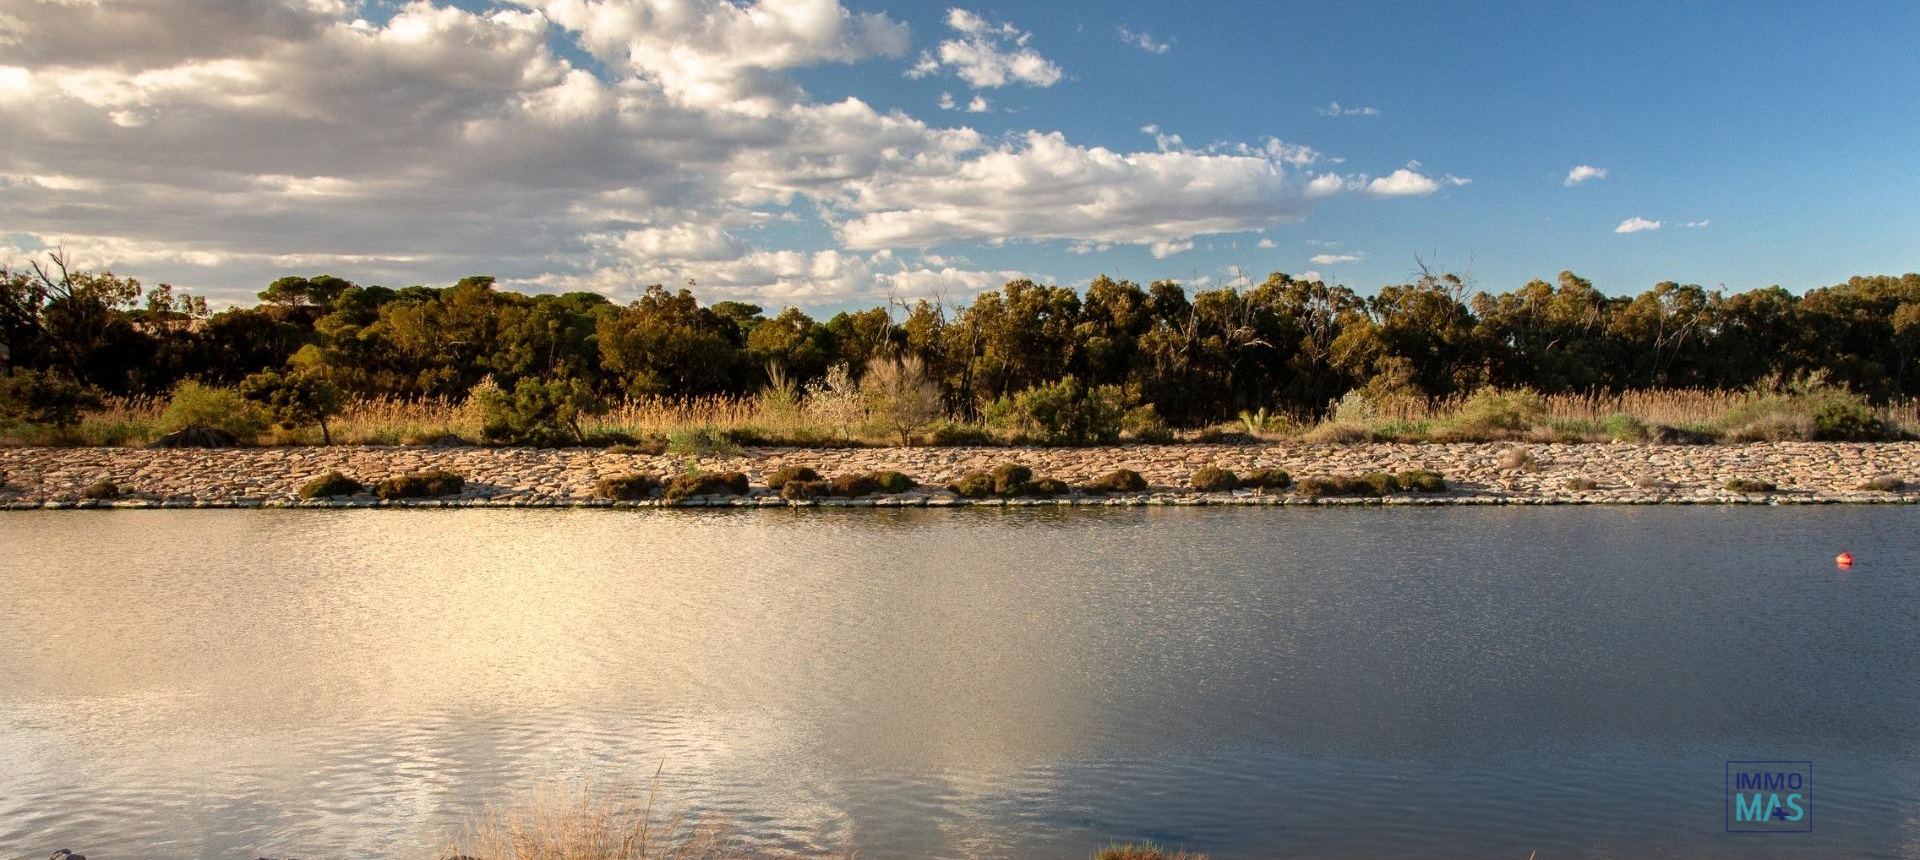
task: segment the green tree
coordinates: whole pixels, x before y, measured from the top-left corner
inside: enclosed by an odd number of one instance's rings
[[[247,376],[240,385],[241,395],[261,405],[268,419],[284,429],[291,430],[308,423],[318,424],[323,436],[323,444],[332,445],[328,419],[339,414],[344,405],[342,394],[331,382],[313,373],[284,373],[277,371],[264,371]]]

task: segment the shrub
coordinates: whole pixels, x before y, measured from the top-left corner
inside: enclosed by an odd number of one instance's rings
[[[232,389],[209,387],[193,381],[185,381],[176,387],[162,415],[162,424],[170,431],[196,426],[212,427],[227,432],[240,441],[252,441],[266,429],[267,421],[257,405]]]
[[[1431,493],[1446,492],[1447,485],[1442,475],[1434,471],[1422,469],[1401,472],[1393,476],[1394,483],[1398,489],[1412,492]]]
[[[609,452],[617,454],[655,456],[666,453],[669,446],[667,438],[660,436],[650,436],[641,438],[629,443],[617,443],[609,448]]]
[[[897,436],[902,447],[909,444],[913,433],[944,415],[939,385],[928,377],[923,361],[917,356],[909,355],[896,360],[877,358],[870,360],[859,388],[869,419]]]
[[[1304,441],[1317,444],[1358,444],[1374,441],[1377,435],[1366,426],[1342,421],[1335,421],[1317,426],[1302,437]]]
[[[1111,443],[1118,440],[1131,400],[1118,385],[1086,386],[1069,374],[1056,381],[1035,386],[996,402],[988,409],[992,421],[1032,434],[1044,443],[1078,445],[1092,443]]]
[[[1072,489],[1066,482],[1050,477],[1042,477],[1028,483],[1023,494],[1043,498],[1049,498],[1071,494]]]
[[[1449,438],[1464,439],[1486,439],[1511,438],[1524,432],[1544,418],[1547,412],[1546,403],[1537,392],[1524,388],[1504,391],[1483,387],[1467,398],[1458,411],[1443,423],[1442,435]]]
[[[946,422],[936,426],[930,436],[930,442],[937,446],[990,446],[998,444],[998,440],[985,428],[977,425],[952,422]]]
[[[1240,485],[1239,479],[1232,471],[1215,466],[1204,466],[1193,473],[1188,480],[1190,485],[1195,491],[1208,492],[1232,491]]]
[[[1276,468],[1263,468],[1252,469],[1240,481],[1241,486],[1263,490],[1278,490],[1288,488],[1293,482],[1291,475],[1284,470]]]
[[[1871,407],[1858,394],[1842,398],[1833,398],[1819,404],[1812,412],[1813,436],[1816,440],[1831,441],[1867,441],[1885,438],[1889,435],[1888,429],[1875,415]]]
[[[1647,440],[1649,434],[1649,427],[1645,422],[1633,416],[1624,414],[1614,414],[1603,420],[1600,425],[1602,432],[1612,439],[1635,442]]]
[[[675,476],[666,483],[664,494],[669,501],[681,501],[695,496],[710,495],[745,495],[749,488],[748,477],[742,472],[713,473],[709,472],[689,472]]]
[[[472,396],[477,399],[483,420],[482,439],[488,443],[553,447],[581,443],[586,439],[580,419],[603,413],[607,406],[585,382],[575,379],[543,381],[522,377],[509,393],[495,386],[476,386]]]
[[[829,495],[831,491],[830,483],[825,480],[796,478],[785,482],[780,487],[781,497],[788,500],[807,500]]]
[[[297,493],[303,498],[313,499],[342,496],[350,496],[363,492],[365,488],[362,483],[346,476],[335,469],[313,479],[302,486]]]
[[[0,427],[16,422],[64,429],[80,424],[83,411],[99,406],[99,398],[90,390],[73,380],[52,372],[43,372],[25,368],[14,368],[0,375]]]
[[[1174,441],[1174,435],[1153,404],[1146,404],[1128,410],[1121,419],[1121,430],[1122,434],[1142,443],[1155,444],[1166,444]]]
[[[832,496],[854,498],[875,494],[880,491],[880,483],[870,474],[846,474],[834,476],[829,482]]]
[[[1735,478],[1726,482],[1724,486],[1727,491],[1742,493],[1763,493],[1774,492],[1777,488],[1773,482],[1758,479],[1742,478]]]
[[[765,480],[766,486],[773,490],[779,491],[790,481],[820,481],[821,477],[816,470],[807,466],[795,465],[781,468],[770,475]]]
[[[1385,496],[1401,489],[1394,475],[1384,472],[1367,472],[1355,479],[1360,486],[1364,488],[1360,494],[1374,496]]]
[[[993,475],[985,472],[977,471],[964,474],[948,488],[961,497],[972,499],[986,498],[995,494],[996,481]]]
[[[1649,429],[1647,439],[1656,445],[1705,445],[1712,444],[1717,440],[1714,434],[1693,429],[1664,425],[1655,425]]]
[[[1903,479],[1890,475],[1881,475],[1870,479],[1856,488],[1860,490],[1868,490],[1886,492],[1897,492],[1907,487],[1907,482]]]
[[[81,494],[83,498],[95,500],[112,500],[120,498],[122,494],[121,489],[111,481],[106,479],[101,479],[83,489]]]
[[[1015,463],[1005,463],[995,468],[992,473],[993,492],[999,495],[1009,497],[1022,494],[1033,477],[1032,469],[1024,465]]]
[[[1384,496],[1397,489],[1393,475],[1377,472],[1360,476],[1338,475],[1305,478],[1300,481],[1297,490],[1300,494],[1310,497],[1337,496]]]
[[[1643,475],[1636,478],[1633,484],[1635,488],[1643,490],[1656,490],[1667,489],[1668,483],[1654,475]]]
[[[691,428],[681,427],[669,431],[667,438],[667,449],[670,453],[692,456],[708,455],[715,456],[737,456],[741,451],[740,446],[725,432],[709,426]]]
[[[464,478],[457,474],[439,469],[431,469],[423,472],[391,477],[378,482],[374,489],[375,495],[384,500],[411,498],[427,498],[459,494],[464,488]]]
[[[1146,491],[1148,483],[1137,471],[1121,468],[1086,483],[1082,488],[1086,492],[1096,494],[1134,493]]]
[[[1598,482],[1590,478],[1582,476],[1577,476],[1569,479],[1563,484],[1563,488],[1567,490],[1582,492],[1596,490],[1599,486]]]
[[[917,480],[902,472],[891,470],[883,470],[872,474],[873,479],[878,483],[881,492],[890,493],[903,493],[911,490],[918,486]]]
[[[620,476],[604,478],[595,483],[595,494],[600,497],[620,501],[639,501],[651,498],[653,493],[660,485],[659,479],[652,475],[637,473]]]

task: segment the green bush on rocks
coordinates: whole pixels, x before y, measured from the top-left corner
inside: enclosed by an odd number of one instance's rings
[[[918,481],[903,472],[892,470],[882,470],[872,474],[873,479],[879,484],[881,492],[890,493],[903,493],[911,490],[918,486]]]
[[[880,483],[870,474],[857,473],[853,474],[836,475],[830,481],[830,495],[837,497],[856,498],[874,494],[880,491]]]
[[[1447,485],[1443,475],[1431,470],[1420,469],[1401,472],[1393,476],[1394,483],[1399,490],[1424,493],[1438,493],[1447,491]]]
[[[813,499],[829,495],[831,491],[830,483],[824,480],[795,478],[784,482],[781,486],[780,493],[783,499],[797,501]]]
[[[112,500],[120,498],[123,494],[121,489],[111,481],[106,479],[101,479],[85,488],[81,494],[83,498],[94,500]]]
[[[412,498],[428,498],[459,494],[464,489],[465,479],[457,474],[439,469],[431,469],[423,472],[391,477],[377,483],[374,490],[376,496],[384,500]]]
[[[313,479],[302,486],[298,492],[301,498],[313,499],[355,495],[364,491],[365,487],[362,483],[334,470]]]
[[[1205,466],[1194,472],[1189,479],[1189,483],[1194,490],[1201,492],[1221,492],[1234,490],[1240,486],[1239,478],[1231,470],[1215,466]]]
[[[993,492],[1001,496],[1010,497],[1022,494],[1033,477],[1032,469],[1022,464],[1006,463],[995,468],[992,473]]]
[[[690,472],[675,476],[665,484],[665,497],[670,501],[679,502],[696,496],[711,495],[746,495],[749,486],[747,476],[741,472],[712,473],[708,472]]]
[[[1907,483],[1904,479],[1891,475],[1880,475],[1868,480],[1856,488],[1862,490],[1885,492],[1898,492],[1906,487]]]
[[[1777,488],[1773,482],[1758,479],[1744,478],[1736,478],[1728,480],[1724,486],[1727,491],[1741,493],[1765,493],[1774,492]]]
[[[1254,489],[1267,490],[1278,490],[1287,488],[1292,484],[1293,480],[1290,474],[1284,470],[1276,468],[1257,468],[1250,471],[1240,481],[1241,486]]]
[[[820,481],[821,477],[817,471],[810,467],[801,465],[785,466],[774,472],[766,478],[766,485],[773,490],[781,490],[789,481]]]
[[[993,475],[980,471],[975,471],[964,474],[948,488],[963,498],[974,499],[982,499],[994,495],[996,491],[996,481]]]
[[[1086,492],[1096,494],[1137,493],[1147,491],[1148,483],[1137,471],[1121,468],[1109,473],[1084,484],[1081,488]]]
[[[1051,477],[1042,477],[1028,482],[1023,489],[1022,495],[1044,498],[1050,498],[1072,494],[1072,487],[1065,482]]]
[[[595,493],[598,497],[620,501],[640,501],[650,499],[660,484],[659,478],[648,474],[636,473],[620,476],[603,478],[595,484]]]

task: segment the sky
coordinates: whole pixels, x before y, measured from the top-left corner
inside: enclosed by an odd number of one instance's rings
[[[628,302],[647,284],[693,285],[699,297],[824,312],[933,296],[955,304],[1016,277],[1079,287],[1099,275],[1204,288],[1249,284],[1277,271],[1345,284],[1363,293],[1414,279],[1423,264],[1496,292],[1571,269],[1611,294],[1633,294],[1666,280],[1739,290],[1779,284],[1797,292],[1860,275],[1920,271],[1920,4],[1703,2],[1577,4],[1476,2],[1174,3],[1118,1],[999,5],[812,0],[555,0],[385,3],[326,0],[7,0],[0,16],[0,261],[16,267],[59,247],[81,269],[108,269],[227,302],[246,301],[277,276],[327,274],[391,286],[446,284],[475,273],[527,292],[591,290]]]

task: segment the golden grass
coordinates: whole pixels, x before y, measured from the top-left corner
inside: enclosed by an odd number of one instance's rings
[[[1112,844],[1094,854],[1094,860],[1207,860],[1207,854],[1191,853],[1184,849],[1172,852],[1151,842]]]
[[[491,806],[447,843],[443,858],[479,858],[483,860],[743,860],[796,856],[789,853],[749,847],[734,841],[724,822],[673,815],[656,819],[652,789],[643,800],[632,800],[583,787],[547,782],[527,800],[511,806]]]

